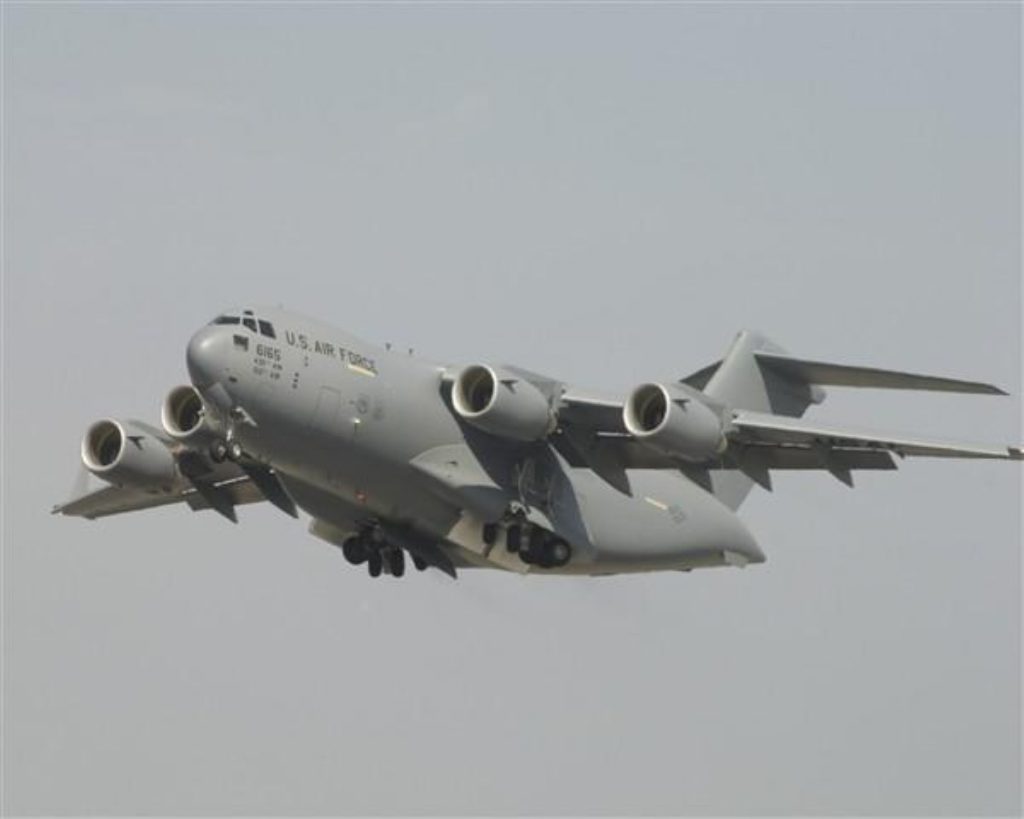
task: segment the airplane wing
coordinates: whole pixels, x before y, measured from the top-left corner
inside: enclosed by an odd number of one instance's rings
[[[728,434],[730,442],[750,447],[763,447],[775,449],[822,449],[846,452],[873,452],[888,451],[900,456],[973,458],[1023,460],[1021,447],[988,446],[949,443],[918,438],[889,436],[805,423],[801,420],[750,411],[741,411],[734,414],[731,430]]]
[[[714,463],[696,464],[679,460],[650,449],[627,432],[622,421],[623,402],[604,397],[568,392],[561,398],[560,427],[551,441],[570,465],[589,468],[621,491],[630,492],[627,469],[676,469],[710,490],[709,470],[740,470],[764,487],[770,487],[769,470],[824,470],[852,486],[851,470],[891,470],[897,468],[893,456],[945,457],[1022,460],[1022,448],[951,443],[908,436],[886,435],[810,424],[796,418],[750,411],[734,411],[726,431],[729,447]]]
[[[53,508],[52,513],[93,519],[184,502],[193,510],[216,508],[196,487],[183,487],[180,491],[167,493],[146,491],[135,487],[112,485],[90,477],[89,485],[85,490]],[[223,501],[223,508],[266,500],[261,492],[248,477],[242,475],[211,483],[210,487]]]
[[[293,517],[297,516],[294,504],[285,492],[273,471],[254,463],[234,463],[228,460],[218,464],[188,451],[177,454],[183,479],[169,491],[151,490],[125,485],[113,485],[93,476],[83,466],[72,497],[67,501],[52,508],[52,513],[93,519],[184,502],[192,510],[212,509],[236,523],[235,506],[268,500]]]

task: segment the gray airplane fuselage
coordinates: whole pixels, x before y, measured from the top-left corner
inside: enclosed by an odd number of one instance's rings
[[[334,327],[281,309],[263,308],[256,316],[273,327],[274,339],[243,326],[211,324],[200,329],[188,343],[187,362],[192,383],[250,456],[273,468],[296,503],[314,518],[313,532],[335,543],[370,522],[388,523],[439,543],[457,564],[549,573],[598,574],[762,562],[764,555],[738,517],[714,496],[677,471],[631,470],[629,493],[620,491],[585,467],[572,466],[547,442],[510,441],[475,428],[454,413],[446,383],[447,366],[362,341]],[[573,556],[564,567],[537,569],[483,541],[482,525],[502,518],[512,507],[571,544]]]

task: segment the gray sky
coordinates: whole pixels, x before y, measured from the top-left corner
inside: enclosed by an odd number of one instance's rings
[[[47,515],[67,495],[86,424],[108,414],[156,420],[163,394],[185,378],[184,345],[192,331],[229,303],[280,303],[441,359],[513,361],[587,386],[624,389],[644,379],[685,375],[719,356],[739,327],[758,327],[799,355],[996,381],[1013,399],[833,391],[814,417],[874,428],[1003,443],[1020,440],[1020,10],[1018,5],[526,6],[19,5],[4,4],[4,807],[10,814],[609,813],[1010,813],[1020,811],[1020,465],[912,460],[897,473],[865,474],[854,493],[827,475],[779,475],[773,496],[757,490],[741,511],[769,557],[759,568],[601,579],[533,579],[469,571],[455,584],[431,573],[375,583],[274,508],[244,508],[240,526],[177,508],[93,523]]]

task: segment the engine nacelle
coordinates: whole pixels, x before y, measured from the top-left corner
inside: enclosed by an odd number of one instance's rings
[[[83,439],[81,447],[81,459],[88,470],[98,477],[113,484],[130,486],[154,490],[170,491],[179,476],[174,457],[164,442],[132,422],[103,419],[91,425]]]
[[[638,387],[628,396],[622,417],[626,428],[638,441],[665,455],[694,462],[702,462],[715,458],[723,452],[727,445],[722,423],[715,411],[684,389],[649,383]]]
[[[498,436],[523,441],[535,441],[544,438],[555,428],[555,415],[547,398],[533,385],[519,377],[482,365],[470,365],[461,370],[455,380],[452,391],[452,403],[459,416],[476,427]]]
[[[209,412],[198,392],[192,386],[184,385],[172,389],[164,400],[161,410],[161,423],[165,431],[173,438],[194,445],[215,437],[215,432]]]

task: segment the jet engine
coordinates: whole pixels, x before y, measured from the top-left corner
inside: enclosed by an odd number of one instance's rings
[[[457,414],[472,425],[498,436],[523,441],[535,441],[543,438],[554,429],[555,417],[548,400],[535,386],[517,376],[483,365],[470,365],[461,370],[455,380],[452,391],[452,403]]]
[[[699,463],[714,458],[723,452],[727,445],[722,423],[717,413],[688,391],[653,383],[638,386],[628,397],[624,407],[623,420],[626,428],[638,441],[667,456]]]
[[[178,440],[192,444],[215,435],[211,427],[209,414],[198,392],[192,386],[184,385],[172,389],[164,400],[161,411],[161,423],[167,434]]]
[[[153,490],[169,491],[178,477],[175,459],[165,443],[142,427],[132,422],[103,419],[91,425],[84,436],[81,447],[81,457],[86,468],[95,475],[115,485],[125,485]]]

